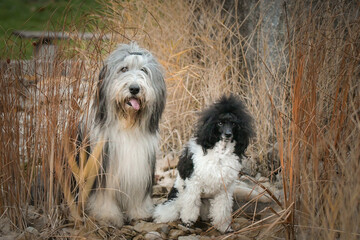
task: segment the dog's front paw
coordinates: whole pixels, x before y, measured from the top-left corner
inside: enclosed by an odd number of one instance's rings
[[[193,226],[194,224],[194,222],[190,221],[185,221],[187,222],[183,221],[182,220],[182,225],[186,227],[187,228],[189,228]]]
[[[227,224],[224,224],[219,226],[215,225],[215,227],[216,229],[223,233],[230,233],[235,231]]]

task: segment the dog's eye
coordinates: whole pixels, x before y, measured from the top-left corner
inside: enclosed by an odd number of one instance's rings
[[[128,67],[124,67],[120,68],[120,70],[118,72],[118,73],[123,72],[123,73],[128,71]]]
[[[222,122],[218,122],[218,126],[222,126],[224,124]]]
[[[141,68],[141,72],[142,70],[147,76],[148,74],[148,72],[146,68]]]

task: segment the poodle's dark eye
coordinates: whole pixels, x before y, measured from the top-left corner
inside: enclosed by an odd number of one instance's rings
[[[238,125],[234,122],[232,122],[232,126],[235,126]]]
[[[120,70],[118,72],[118,73],[123,72],[123,73],[128,71],[128,67],[124,67],[120,68]]]
[[[148,75],[148,72],[146,68],[141,68],[141,72],[142,71],[146,74]]]
[[[218,122],[218,126],[222,126],[224,124],[222,122]]]

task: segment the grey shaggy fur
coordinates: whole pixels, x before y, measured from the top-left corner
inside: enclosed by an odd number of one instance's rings
[[[105,141],[101,160],[101,168],[86,206],[87,213],[95,218],[101,223],[114,225],[120,228],[125,222],[132,219],[149,218],[154,210],[151,198],[151,191],[153,183],[156,155],[158,148],[158,136],[159,122],[165,106],[166,88],[161,67],[150,52],[141,48],[135,43],[120,45],[106,60],[100,73],[96,92],[93,97],[89,114],[84,116],[80,128],[77,141],[79,146],[88,146],[86,150],[90,153],[99,141]]]

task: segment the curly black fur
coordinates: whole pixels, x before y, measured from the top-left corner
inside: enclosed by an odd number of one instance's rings
[[[182,179],[186,179],[186,178],[190,177],[193,171],[194,166],[193,161],[193,153],[189,151],[188,147],[186,147],[183,151],[179,159],[178,165],[177,167],[179,174]]]
[[[216,143],[220,140],[221,136],[218,125],[224,118],[234,123],[233,135],[233,139],[236,143],[235,148],[235,153],[241,159],[246,149],[249,144],[250,138],[254,136],[253,125],[253,120],[247,111],[245,106],[238,97],[233,95],[227,96],[223,95],[219,101],[213,104],[202,112],[198,121],[195,135],[197,144],[201,145],[205,154],[208,149],[212,149]]]

